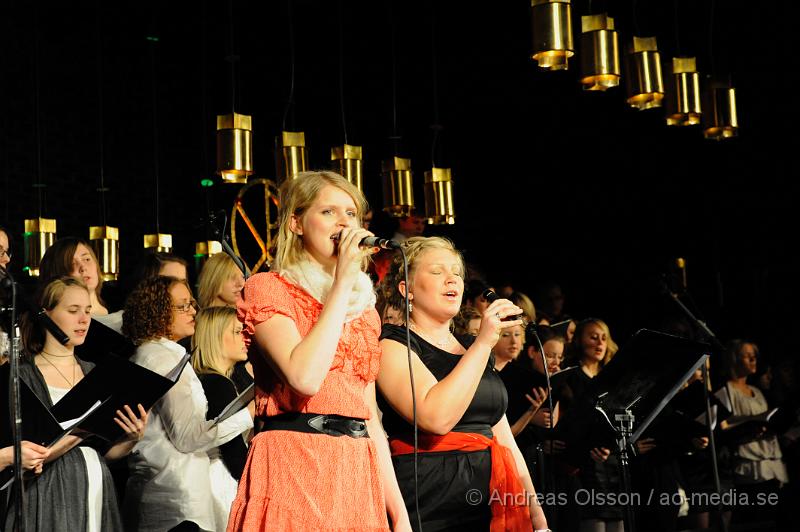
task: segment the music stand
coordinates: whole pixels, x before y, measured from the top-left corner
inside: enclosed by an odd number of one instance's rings
[[[594,395],[596,399],[595,408],[615,432],[615,439],[620,458],[620,472],[624,491],[630,500],[631,489],[628,459],[633,445],[680,388],[707,359],[710,346],[663,333],[642,329],[624,346],[592,382]],[[635,532],[635,524],[631,504],[626,504],[624,515],[625,532]]]

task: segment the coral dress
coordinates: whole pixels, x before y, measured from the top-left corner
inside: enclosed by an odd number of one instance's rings
[[[356,530],[389,530],[376,449],[372,439],[271,430],[259,433],[252,441],[247,461],[231,511],[227,531]],[[332,365],[318,393],[310,398],[296,393],[277,376],[257,349],[251,350],[256,386],[256,411],[258,416],[272,416],[289,412],[335,414],[366,419],[371,415],[363,396],[366,385],[376,379],[379,367],[380,349],[378,341],[381,320],[374,308],[369,308],[354,320],[345,323]],[[247,283],[238,316],[244,325],[246,341],[251,342],[256,326],[277,314],[285,315],[294,321],[301,336],[306,336],[321,313],[323,305],[302,289],[275,273],[263,273],[253,276]]]

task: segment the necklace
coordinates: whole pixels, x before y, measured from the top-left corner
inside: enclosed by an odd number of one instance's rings
[[[415,324],[411,323],[409,328],[415,332],[424,339],[443,350],[447,346],[450,341],[450,335],[449,331],[446,338],[442,341],[438,341],[434,340],[431,336],[418,328]]]
[[[65,358],[68,356],[74,356],[72,355],[53,355],[42,351],[41,355],[44,360],[53,367],[62,378],[69,384],[70,388],[74,387],[75,379],[75,363],[73,363],[72,368],[72,382],[59,370],[57,366],[50,361],[45,354],[61,358]]]

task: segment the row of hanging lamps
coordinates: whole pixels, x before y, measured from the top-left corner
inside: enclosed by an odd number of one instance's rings
[[[633,109],[644,110],[661,107],[664,96],[664,86],[660,55],[655,37],[641,37],[633,36],[628,55],[628,68],[626,77],[628,92],[627,102]]]
[[[537,62],[539,68],[546,70],[568,70],[568,59],[574,55],[574,49],[571,18],[571,9],[570,0],[531,0],[531,8],[533,48],[531,58]]]
[[[34,81],[34,92],[35,140],[37,165],[36,172],[36,181],[32,186],[37,190],[38,206],[38,217],[24,220],[24,264],[23,269],[32,277],[38,277],[42,258],[49,247],[53,245],[56,239],[57,224],[55,219],[47,218],[43,216],[44,195],[46,191],[46,185],[43,181],[42,148],[40,106],[39,46],[39,35],[36,17],[34,15],[34,51],[33,55]]]
[[[156,48],[160,39],[154,35],[150,35],[145,38],[150,43],[151,67],[152,101],[153,133],[153,151],[154,195],[155,233],[151,233],[143,235],[143,247],[149,250],[153,250],[157,252],[171,252],[173,245],[172,235],[168,233],[162,233],[160,227],[160,174],[158,145],[159,141],[158,130],[158,105],[157,88],[156,65]]]
[[[104,109],[102,35],[101,11],[99,1],[95,5],[96,13],[96,44],[98,96],[98,142],[99,164],[99,185],[98,189],[100,204],[101,225],[89,227],[89,239],[98,261],[103,281],[117,281],[119,276],[120,260],[119,253],[120,247],[119,228],[108,225],[107,220],[106,194],[109,190],[105,185],[104,162]]]
[[[236,78],[236,64],[240,57],[235,53],[233,0],[229,0],[229,55],[224,59],[230,64],[231,114],[217,115],[217,172],[220,176],[223,183],[238,184],[245,184],[249,176],[254,173],[252,136],[253,138],[252,116],[236,112],[236,99],[237,95]]]
[[[621,74],[617,33],[615,29],[613,18],[604,13],[581,17],[582,32],[581,37],[581,80],[584,90],[602,91],[618,86]]]
[[[437,19],[435,8],[435,3],[432,3],[431,28],[431,59],[433,114],[431,157],[432,168],[424,173],[424,187],[425,215],[428,224],[439,225],[447,224],[451,225],[455,223],[455,210],[453,194],[453,185],[451,168],[437,167],[436,162],[441,148],[443,127],[440,122],[438,85],[437,29],[436,25]]]
[[[363,165],[362,146],[356,146],[345,143],[343,146],[336,146],[331,148],[331,160],[335,165],[334,169],[341,175],[363,192]]]
[[[345,79],[344,58],[344,38],[345,32],[343,10],[343,2],[340,0],[338,4],[339,28],[339,46],[338,50],[339,60],[339,100],[344,144],[340,146],[331,147],[331,160],[334,170],[347,179],[350,183],[354,185],[363,193],[363,147],[349,144],[348,137],[348,132],[345,109],[344,83]]]

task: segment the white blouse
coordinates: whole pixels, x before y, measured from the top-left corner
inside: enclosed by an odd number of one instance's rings
[[[191,521],[205,531],[214,531],[216,527],[212,501],[212,485],[208,451],[227,442],[253,427],[253,421],[246,408],[215,426],[212,421],[206,421],[207,402],[202,386],[191,365],[187,364],[179,379],[166,395],[156,403],[150,413],[144,437],[136,446],[129,459],[131,475],[128,481],[124,509],[126,530],[161,531],[170,529],[185,521]],[[132,358],[134,362],[163,375],[172,370],[185,353],[185,349],[173,341],[163,338],[142,344]]]
[[[782,460],[782,453],[776,436],[759,439],[739,445],[735,451],[738,458],[734,467],[734,480],[739,483],[751,483],[762,482],[776,479],[782,483],[788,482],[788,475],[786,467]],[[752,392],[752,396],[746,395],[728,383],[727,386],[732,407],[732,416],[752,416],[767,412],[768,407],[767,402],[760,390],[752,386],[748,386]]]

